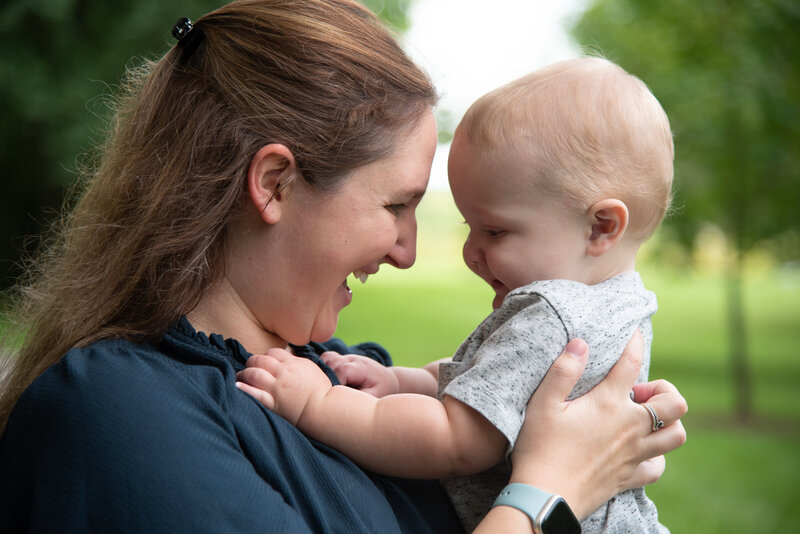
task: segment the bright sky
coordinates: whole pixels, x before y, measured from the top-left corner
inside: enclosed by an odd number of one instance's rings
[[[410,13],[412,24],[404,39],[407,52],[430,73],[442,97],[440,107],[453,113],[457,121],[471,103],[486,92],[546,64],[580,55],[580,50],[571,40],[564,30],[564,23],[583,9],[586,0],[415,0]],[[434,161],[430,189],[447,189],[446,168],[448,146],[440,146]]]

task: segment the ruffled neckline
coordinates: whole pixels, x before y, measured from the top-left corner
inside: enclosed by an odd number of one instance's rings
[[[194,328],[186,317],[182,316],[176,324],[168,330],[164,337],[163,341],[173,346],[196,355],[203,355],[215,359],[220,358],[233,363],[233,367],[238,371],[244,368],[247,360],[252,354],[243,347],[240,342],[232,338],[225,339],[221,335],[213,333],[209,335],[203,332],[199,332]],[[289,344],[289,346],[295,355],[309,359],[320,367],[320,368],[334,385],[340,384],[332,369],[322,362],[320,355],[327,348],[320,344],[298,345]]]
[[[204,353],[210,351],[216,354],[230,358],[243,366],[251,354],[244,348],[240,342],[232,338],[224,338],[222,335],[213,333],[209,335],[203,332],[198,332],[189,321],[186,316],[182,316],[179,320],[166,334],[165,339],[168,342],[170,337],[181,344],[189,344],[202,348]]]

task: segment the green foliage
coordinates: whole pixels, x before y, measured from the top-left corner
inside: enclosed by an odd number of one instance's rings
[[[127,64],[135,64],[141,57],[156,57],[172,46],[171,27],[180,16],[197,17],[222,3],[218,0],[175,0],[167,3],[160,0],[119,0],[111,2],[100,0],[6,0],[0,8],[0,79],[5,80],[0,86],[0,164],[4,171],[4,189],[0,210],[0,286],[6,286],[17,272],[12,265],[22,248],[31,253],[37,241],[20,237],[41,235],[49,221],[60,208],[65,191],[77,178],[80,156],[102,141],[108,116],[107,103]]]
[[[361,0],[364,5],[368,7],[393,29],[402,32],[407,30],[410,24],[410,20],[408,16],[408,12],[413,0]]]
[[[676,198],[677,216],[666,222],[678,228],[685,241],[690,243],[700,226],[710,222],[723,228],[739,251],[747,250],[759,241],[790,230],[800,231],[800,99],[800,65],[795,56],[800,47],[800,8],[792,0],[726,0],[646,2],[635,0],[595,0],[574,26],[573,34],[583,46],[605,55],[645,81],[659,99],[670,118],[676,142]],[[796,260],[800,250],[790,252]]]

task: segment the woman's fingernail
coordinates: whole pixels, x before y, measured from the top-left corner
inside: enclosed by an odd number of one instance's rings
[[[588,351],[588,347],[586,343],[582,340],[578,338],[574,338],[568,342],[565,348],[565,352],[579,358],[585,357]]]

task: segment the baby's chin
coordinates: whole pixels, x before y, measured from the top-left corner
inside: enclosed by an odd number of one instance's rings
[[[508,294],[509,290],[505,285],[496,279],[488,282],[494,291],[495,295],[492,304],[493,309],[496,309],[500,307],[506,295]]]
[[[492,308],[495,310],[501,306],[504,299],[507,293],[507,291],[505,291],[501,293],[496,293],[494,298],[492,302]]]

